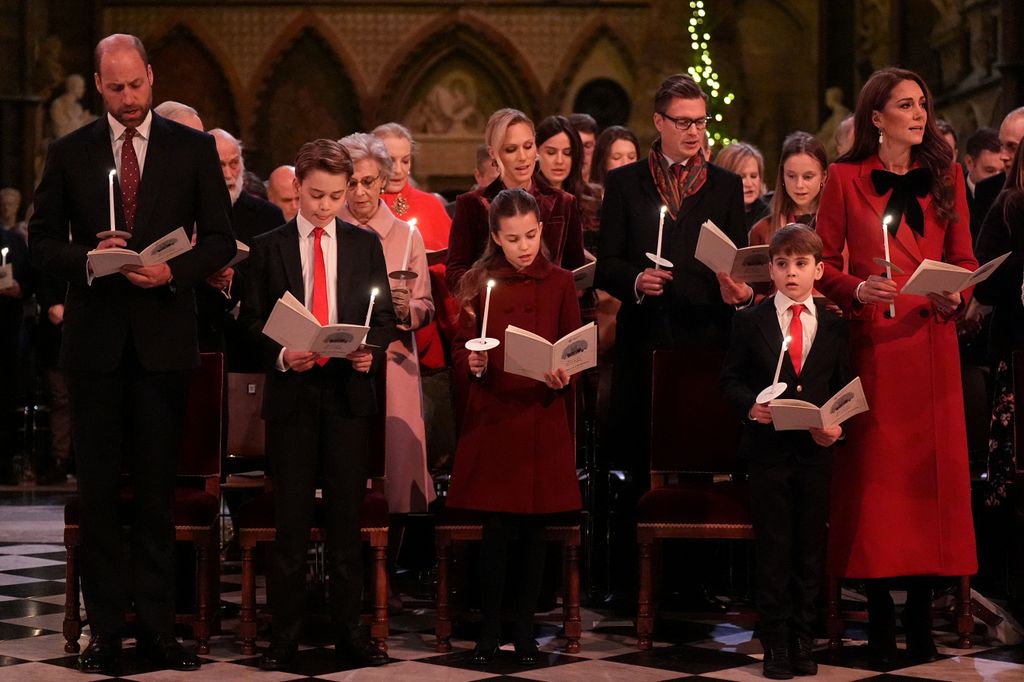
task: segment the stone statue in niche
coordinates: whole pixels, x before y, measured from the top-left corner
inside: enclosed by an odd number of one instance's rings
[[[81,101],[86,91],[85,79],[81,75],[72,74],[65,80],[65,92],[53,100],[50,107],[50,116],[54,137],[61,137],[95,120],[96,116],[81,106]]]
[[[830,159],[835,158],[836,154],[836,145],[835,136],[836,130],[840,124],[851,112],[843,103],[843,90],[835,85],[826,89],[824,97],[824,104],[832,112],[815,135],[825,147]]]
[[[464,71],[456,70],[447,74],[431,87],[424,98],[412,107],[407,116],[407,121],[413,132],[449,136],[472,135],[482,132],[487,116],[481,111],[477,88],[473,78]]]

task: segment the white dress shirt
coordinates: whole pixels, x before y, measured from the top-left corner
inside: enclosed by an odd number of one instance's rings
[[[808,295],[804,301],[794,301],[781,292],[776,292],[774,302],[780,327],[783,337],[788,335],[793,312],[790,307],[794,304],[800,303],[804,305],[800,320],[802,325],[802,337],[801,370],[804,366],[810,349],[816,334],[817,327],[816,308],[812,295]]]
[[[152,122],[152,111],[150,111],[142,122],[136,129],[136,134],[132,140],[138,161],[140,180],[144,171],[145,162]],[[110,129],[113,155],[115,165],[119,179],[121,175],[121,155],[126,127],[108,112],[107,117]]]

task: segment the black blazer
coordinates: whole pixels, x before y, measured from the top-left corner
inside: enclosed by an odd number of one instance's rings
[[[45,170],[34,199],[35,211],[29,225],[32,262],[44,271],[68,282],[60,364],[73,370],[110,371],[119,365],[125,345],[133,342],[140,364],[149,371],[181,371],[199,365],[194,288],[233,257],[235,246],[228,213],[230,206],[213,137],[153,114],[148,148],[139,191],[135,231],[127,246],[137,252],[175,229],[197,227],[197,242],[192,250],[171,260],[172,284],[147,290],[134,286],[124,276],[112,275],[87,283],[86,253],[98,244],[96,233],[108,227],[108,172],[115,167],[106,116],[54,142],[49,148]],[[116,225],[124,229],[119,191],[115,191]]]
[[[738,312],[734,316],[732,337],[721,377],[721,389],[743,423],[739,456],[766,462],[781,461],[793,456],[825,449],[815,444],[807,432],[799,431],[776,432],[771,424],[761,424],[748,418],[748,413],[760,391],[772,382],[782,343],[782,334],[772,295],[757,305]],[[821,298],[815,301],[818,326],[813,343],[798,378],[788,354],[784,358],[780,379],[788,384],[786,392],[780,397],[798,399],[821,406],[848,382],[848,331],[846,321],[827,309]]]
[[[986,280],[978,284],[974,290],[974,295],[981,303],[994,306],[989,332],[989,351],[993,360],[1009,360],[1013,350],[1024,347],[1024,307],[1021,300],[1021,288],[1024,277],[1024,194],[1018,191],[1008,191],[1000,195],[987,215],[977,239],[975,253],[979,263],[984,264],[1009,251],[1013,254]]]
[[[976,184],[973,196],[968,192],[972,236],[976,242],[987,216],[1004,186],[1006,181],[1006,175],[1004,171],[983,180]]]
[[[695,344],[721,347],[727,337],[733,308],[723,302],[715,273],[694,258],[701,224],[710,218],[740,247],[747,246],[747,237],[741,179],[737,175],[708,163],[706,182],[700,191],[686,199],[676,220],[666,214],[662,255],[673,262],[673,279],[661,297],[648,297],[637,305],[634,286],[640,272],[653,265],[645,254],[656,250],[660,206],[663,202],[658,193],[646,159],[612,170],[607,178],[601,213],[595,286],[610,293],[622,302],[618,317],[617,337],[629,344],[638,343],[645,347],[676,347]]]
[[[370,416],[377,410],[373,376],[353,370],[349,360],[333,358],[322,367],[303,373],[277,370],[275,365],[282,346],[261,333],[277,300],[288,290],[304,304],[304,288],[299,250],[297,221],[293,220],[256,238],[251,246],[248,275],[239,320],[259,349],[262,366],[267,374],[262,416],[267,419],[288,417],[303,407],[300,399],[302,383],[315,376],[310,372],[331,373],[340,398],[352,416]],[[360,324],[364,323],[371,288],[376,287],[380,290],[375,301],[367,343],[375,346],[373,368],[379,372],[385,359],[385,349],[394,337],[396,323],[383,250],[376,234],[337,219],[337,302],[339,323]]]

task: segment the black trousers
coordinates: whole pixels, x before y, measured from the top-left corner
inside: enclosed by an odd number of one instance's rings
[[[81,510],[79,551],[84,602],[94,635],[121,636],[125,613],[133,599],[140,631],[150,635],[171,634],[174,621],[174,531],[172,508],[177,458],[184,418],[188,372],[148,372],[140,366],[130,343],[119,368],[111,372],[68,371],[68,388]],[[134,522],[129,541],[130,563],[125,560],[117,506],[123,471],[129,471],[134,492]]]
[[[515,625],[514,642],[517,647],[533,647],[533,619],[540,593],[546,557],[544,539],[545,516],[537,515],[489,513],[484,521],[480,566],[481,573],[483,626],[480,638],[481,646],[497,646],[501,640],[501,608],[511,552],[515,552],[521,559],[520,572],[516,580]]]
[[[749,469],[752,519],[755,533],[756,603],[760,621],[761,641],[783,646],[791,636],[811,637],[816,613],[815,602],[820,591],[824,560],[831,471],[831,455],[816,453],[809,456],[796,456],[779,463],[751,462]]]
[[[314,522],[314,496],[319,480],[322,484],[325,508],[326,549],[331,611],[337,639],[357,637],[363,582],[363,570],[359,515],[366,489],[371,418],[350,416],[339,398],[337,384],[315,366],[304,384],[298,411],[288,420],[269,420],[267,424],[267,447],[273,481],[276,522],[276,538],[272,552],[269,580],[274,639],[293,641],[298,640],[305,617],[305,577],[309,531]]]

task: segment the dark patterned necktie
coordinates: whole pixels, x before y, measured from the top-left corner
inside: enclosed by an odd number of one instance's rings
[[[133,139],[137,132],[135,128],[130,127],[125,130],[121,152],[121,167],[120,188],[126,229],[130,232],[134,231],[138,192],[140,180],[140,170],[138,160],[133,143]]]

